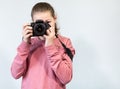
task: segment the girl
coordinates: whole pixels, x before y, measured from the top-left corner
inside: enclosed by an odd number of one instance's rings
[[[19,46],[18,45],[17,53],[12,64],[11,69],[12,76],[16,79],[22,77],[22,84],[21,89],[66,89],[66,84],[71,81],[72,77],[72,63],[71,59],[67,54],[63,46],[60,41],[61,39],[62,43],[64,43],[66,47],[70,49],[73,56],[75,53],[75,51],[71,43],[70,39],[62,36],[58,34],[58,28],[57,30],[56,20],[57,20],[53,7],[48,3],[44,2],[40,2],[34,5],[31,12],[31,16],[34,23],[35,22],[38,20],[42,20],[47,23],[51,26],[46,30],[46,34],[45,34],[41,36],[33,36],[33,29],[31,25],[29,24],[25,24],[23,27],[23,39]],[[57,38],[56,36],[57,34]]]

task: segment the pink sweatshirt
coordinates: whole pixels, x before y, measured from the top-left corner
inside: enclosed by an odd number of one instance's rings
[[[36,38],[32,38],[31,43],[32,44],[25,43],[27,42],[22,42],[19,46],[17,50],[17,54],[12,64],[11,69],[12,76],[16,79],[22,77],[22,84],[21,89],[66,89],[65,85],[69,82],[71,81],[72,77],[72,62],[68,55],[65,53],[64,49],[58,39],[57,37],[54,41],[54,44],[46,47],[44,46],[45,42],[45,41],[38,39],[38,37],[34,37]],[[72,46],[70,39],[67,38],[59,35],[60,40],[69,48],[70,48],[74,56],[75,52],[75,51],[73,47]]]

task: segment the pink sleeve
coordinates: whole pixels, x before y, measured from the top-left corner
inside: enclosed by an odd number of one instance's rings
[[[50,46],[46,47],[46,51],[51,64],[51,66],[56,75],[61,83],[63,84],[67,84],[72,78],[72,62],[68,55],[66,54],[63,47],[62,46],[60,47],[60,45],[54,45],[57,44],[61,43],[57,40],[55,40],[55,44],[54,44]],[[70,48],[70,51],[71,49],[73,56],[75,53],[75,51],[73,47],[72,46],[70,39],[69,39],[65,42],[67,43],[63,43],[69,48]],[[61,48],[62,47],[62,50]]]
[[[17,50],[17,54],[16,57],[15,57],[11,67],[11,72],[13,77],[16,79],[20,78],[25,72],[27,67],[26,62],[29,52],[30,46],[31,45],[25,42],[22,42],[18,48]]]

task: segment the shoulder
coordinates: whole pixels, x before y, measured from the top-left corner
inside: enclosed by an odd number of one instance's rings
[[[58,35],[58,38],[61,40],[70,40],[70,38],[62,35]]]
[[[75,54],[75,50],[70,39],[70,38],[64,36],[58,35],[58,39],[68,48],[72,51],[73,54]]]
[[[70,42],[71,42],[70,38],[62,35],[58,35],[58,39],[65,44],[69,43]]]

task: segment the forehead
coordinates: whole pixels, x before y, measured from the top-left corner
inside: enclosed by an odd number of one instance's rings
[[[33,15],[33,21],[40,20],[40,19],[45,21],[49,19],[52,19],[53,18],[50,12],[51,11],[47,11],[43,12],[35,12]]]

